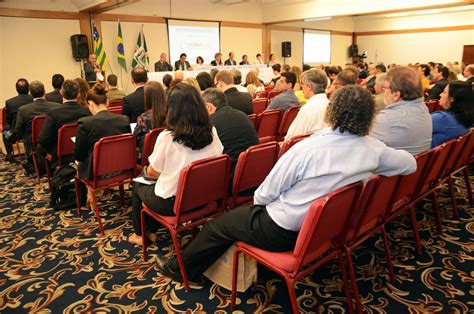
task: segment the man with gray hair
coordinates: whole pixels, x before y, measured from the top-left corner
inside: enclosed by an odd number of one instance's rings
[[[327,126],[325,119],[325,114],[329,101],[325,93],[328,79],[326,75],[322,70],[316,69],[311,69],[304,72],[301,77],[301,83],[303,92],[306,99],[308,99],[305,105],[300,110],[297,116],[289,128],[287,135],[285,136],[285,140],[287,140],[294,136],[313,132],[321,129]]]
[[[375,113],[376,115],[382,110],[386,107],[384,99],[383,87],[386,79],[386,75],[387,74],[383,73],[376,76],[376,78],[374,88],[375,92],[374,96],[375,108]]]

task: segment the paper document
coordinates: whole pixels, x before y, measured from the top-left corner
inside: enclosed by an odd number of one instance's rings
[[[76,137],[71,137],[71,139],[75,144]]]
[[[130,123],[131,132],[133,133],[135,128],[137,124],[138,123]]]
[[[136,182],[147,185],[154,185],[156,182],[156,180],[154,180],[146,179],[142,176],[134,178],[133,177],[133,181]]]

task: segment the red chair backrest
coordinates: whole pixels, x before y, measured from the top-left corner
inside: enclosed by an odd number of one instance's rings
[[[274,89],[274,85],[272,85],[269,83],[265,84],[264,83],[265,89],[265,91],[269,92],[270,91]]]
[[[246,151],[240,153],[236,166],[234,174],[232,191],[233,195],[232,204],[234,205],[239,192],[248,190],[252,188],[257,188],[265,179],[275,164],[277,160],[279,146],[277,142],[273,141],[268,143],[260,144],[249,147]]]
[[[441,110],[443,110],[443,109],[439,104],[439,100],[433,99],[426,102],[426,104],[430,113]]]
[[[208,158],[192,162],[192,163],[181,171],[176,194],[176,198],[174,206],[174,213],[176,214],[178,224],[181,223],[180,218],[181,214],[201,206],[215,202],[222,199],[221,206],[222,209],[226,203],[229,174],[231,161],[229,155],[220,155],[220,156]]]
[[[106,185],[110,183],[122,181],[130,179],[134,176],[136,167],[136,146],[135,137],[131,134],[122,134],[120,135],[106,136],[94,144],[93,159],[93,188],[94,188]],[[99,178],[109,174],[117,174],[110,178]]]
[[[457,166],[465,147],[470,136],[470,134],[469,133],[459,137],[456,139],[452,149],[446,161],[441,177],[442,178],[454,172],[456,167]]]
[[[293,137],[288,140],[284,141],[280,148],[279,154],[278,157],[279,158],[285,153],[293,146],[297,143],[310,136],[312,134],[310,133],[307,134],[299,135]]]
[[[114,114],[121,114],[122,112],[122,106],[118,107],[119,106],[115,107],[108,107],[108,111]]]
[[[299,107],[291,107],[285,111],[284,112],[279,126],[279,130],[278,132],[280,137],[284,137],[286,135],[291,124],[296,117],[301,107],[297,106]]]
[[[278,134],[278,130],[281,112],[277,109],[275,110],[267,110],[258,115],[257,128],[258,138],[269,136],[276,137]]]
[[[269,91],[267,97],[269,98],[267,99],[271,99],[278,95],[282,92],[282,90],[278,90],[272,89],[274,90]]]
[[[248,116],[250,120],[250,121],[256,130],[257,120],[257,115],[255,114],[252,114],[248,115]]]
[[[156,128],[151,130],[145,135],[142,153],[142,157],[141,164],[142,166],[149,165],[149,161],[148,159],[151,154],[152,153],[158,136],[165,128]]]
[[[45,115],[38,115],[34,117],[32,121],[32,144],[34,150],[38,140],[38,139],[46,117]]]
[[[74,154],[74,143],[71,138],[76,136],[78,124],[76,123],[72,123],[70,124],[66,124],[61,127],[58,131],[57,153],[58,161],[58,165],[62,165],[62,157]]]
[[[253,97],[254,99],[263,98],[267,98],[267,90],[263,90],[265,91],[261,91],[254,94]]]
[[[466,135],[464,135],[470,137],[466,140],[466,144],[461,152],[455,167],[455,169],[457,169],[467,164],[472,157],[472,153],[474,148],[474,133],[471,128],[471,131]]]
[[[354,210],[363,186],[362,182],[357,182],[341,188],[313,201],[304,220],[297,239],[293,253],[298,261],[294,271],[296,273],[299,268],[307,264],[322,254],[326,252],[336,244],[341,243],[349,225],[350,217]]]
[[[253,113],[258,115],[259,114],[263,112],[264,112],[267,107],[268,103],[268,99],[266,98],[260,98],[252,100],[252,103]]]
[[[119,99],[110,101],[109,102],[108,108],[117,107],[122,107],[123,105],[123,101],[122,99]]]

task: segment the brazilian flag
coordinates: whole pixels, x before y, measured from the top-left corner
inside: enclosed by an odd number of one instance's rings
[[[127,71],[126,61],[124,53],[123,39],[122,34],[120,21],[118,21],[118,26],[117,45],[117,61],[124,70]]]

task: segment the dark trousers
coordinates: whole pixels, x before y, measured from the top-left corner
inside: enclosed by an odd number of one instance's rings
[[[187,275],[190,280],[196,279],[200,275],[220,257],[225,253],[228,248],[238,240],[262,249],[276,252],[293,250],[298,236],[298,232],[290,231],[284,229],[279,226],[272,220],[268,214],[265,206],[255,205],[250,207],[243,207],[235,209],[207,222],[194,240],[182,251],[182,255]],[[179,271],[179,267],[175,257],[170,263],[170,268],[175,271]]]
[[[7,156],[8,155],[12,155],[13,153],[13,145],[11,141],[15,141],[7,136],[7,134],[11,132],[9,128],[10,127],[5,127],[5,128],[2,133],[3,141]]]
[[[169,216],[173,216],[174,214],[173,210],[175,198],[174,196],[167,199],[164,199],[160,197],[155,195],[154,191],[155,185],[147,185],[134,182],[134,187],[132,203],[132,215],[134,231],[137,235],[141,235],[141,217],[140,215],[142,207],[142,202],[150,209],[155,212],[161,215]],[[147,228],[150,232],[154,232],[158,229],[159,225],[156,221],[149,219],[147,222]]]

